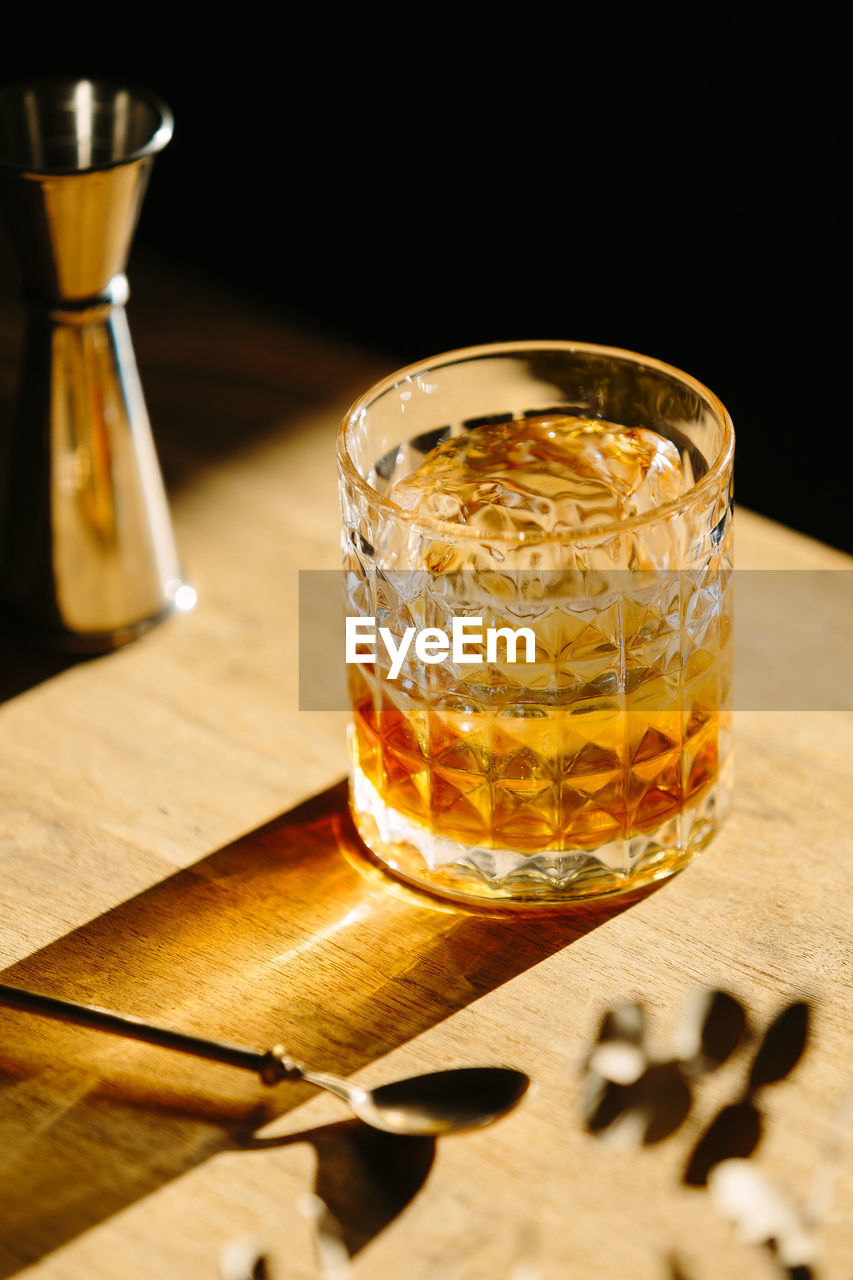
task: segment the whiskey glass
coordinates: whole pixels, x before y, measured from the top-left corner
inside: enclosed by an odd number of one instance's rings
[[[346,666],[351,704],[351,809],[361,838],[376,859],[399,878],[457,902],[527,906],[563,904],[633,891],[678,871],[706,847],[726,814],[731,787],[731,612],[733,427],[718,397],[692,377],[657,360],[619,349],[563,341],[499,343],[446,353],[393,374],[366,392],[351,408],[339,429],[338,448],[347,616],[376,627],[376,642]],[[399,489],[444,442],[465,438],[514,440],[530,424],[564,420],[657,433],[680,464],[679,492],[633,515],[558,521],[553,527],[519,526],[499,510],[491,528],[442,517],[442,503],[402,504]],[[467,620],[465,662],[446,649],[424,661],[410,644],[397,670],[377,634],[383,627],[398,651],[407,631],[451,634],[457,619]],[[534,653],[487,647],[488,628],[532,630]]]

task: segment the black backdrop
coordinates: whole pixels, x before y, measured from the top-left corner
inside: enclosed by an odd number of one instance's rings
[[[4,53],[4,80],[57,72],[131,79],[157,90],[175,110],[176,136],[156,162],[136,244],[313,326],[376,348],[399,365],[460,345],[515,338],[563,337],[627,347],[681,366],[715,389],[733,413],[737,434],[736,492],[741,503],[853,552],[847,474],[851,465],[846,400],[846,322],[841,299],[842,208],[840,183],[841,32],[818,6],[795,18],[762,6],[522,4],[396,5],[215,10],[199,8],[182,33],[175,14],[126,13],[124,33],[111,34],[120,10],[93,11],[18,42]]]

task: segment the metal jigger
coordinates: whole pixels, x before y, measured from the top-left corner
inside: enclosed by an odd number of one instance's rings
[[[56,647],[97,653],[124,643],[195,597],[181,581],[168,509],[124,309],[129,292],[124,270],[154,156],[172,137],[172,115],[163,102],[146,91],[82,79],[15,85],[0,92],[0,198],[22,267],[28,322],[18,402],[6,472],[0,548],[0,591],[3,607]]]

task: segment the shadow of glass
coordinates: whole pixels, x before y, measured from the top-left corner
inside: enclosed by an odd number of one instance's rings
[[[70,933],[5,972],[2,980],[200,1034],[257,1047],[283,1042],[291,1054],[321,1069],[350,1075],[599,926],[637,899],[607,901],[558,915],[533,911],[497,915],[456,909],[389,881],[368,865],[347,813],[345,785],[340,784]],[[0,1129],[7,1137],[0,1154],[0,1202],[5,1213],[0,1251],[0,1278],[10,1275],[215,1153],[241,1145],[258,1126],[299,1105],[313,1093],[309,1086],[287,1083],[269,1090],[253,1074],[9,1010],[0,1010]],[[494,1061],[504,1058],[504,1045],[494,1043]]]

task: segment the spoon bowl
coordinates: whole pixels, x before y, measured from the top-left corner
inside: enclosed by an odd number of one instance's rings
[[[385,1084],[371,1090],[336,1080],[334,1092],[348,1102],[354,1114],[366,1124],[386,1132],[409,1136],[435,1136],[485,1127],[515,1108],[530,1086],[530,1077],[517,1069],[500,1066],[478,1066],[443,1070]],[[328,1089],[330,1077],[305,1072],[303,1078]]]

